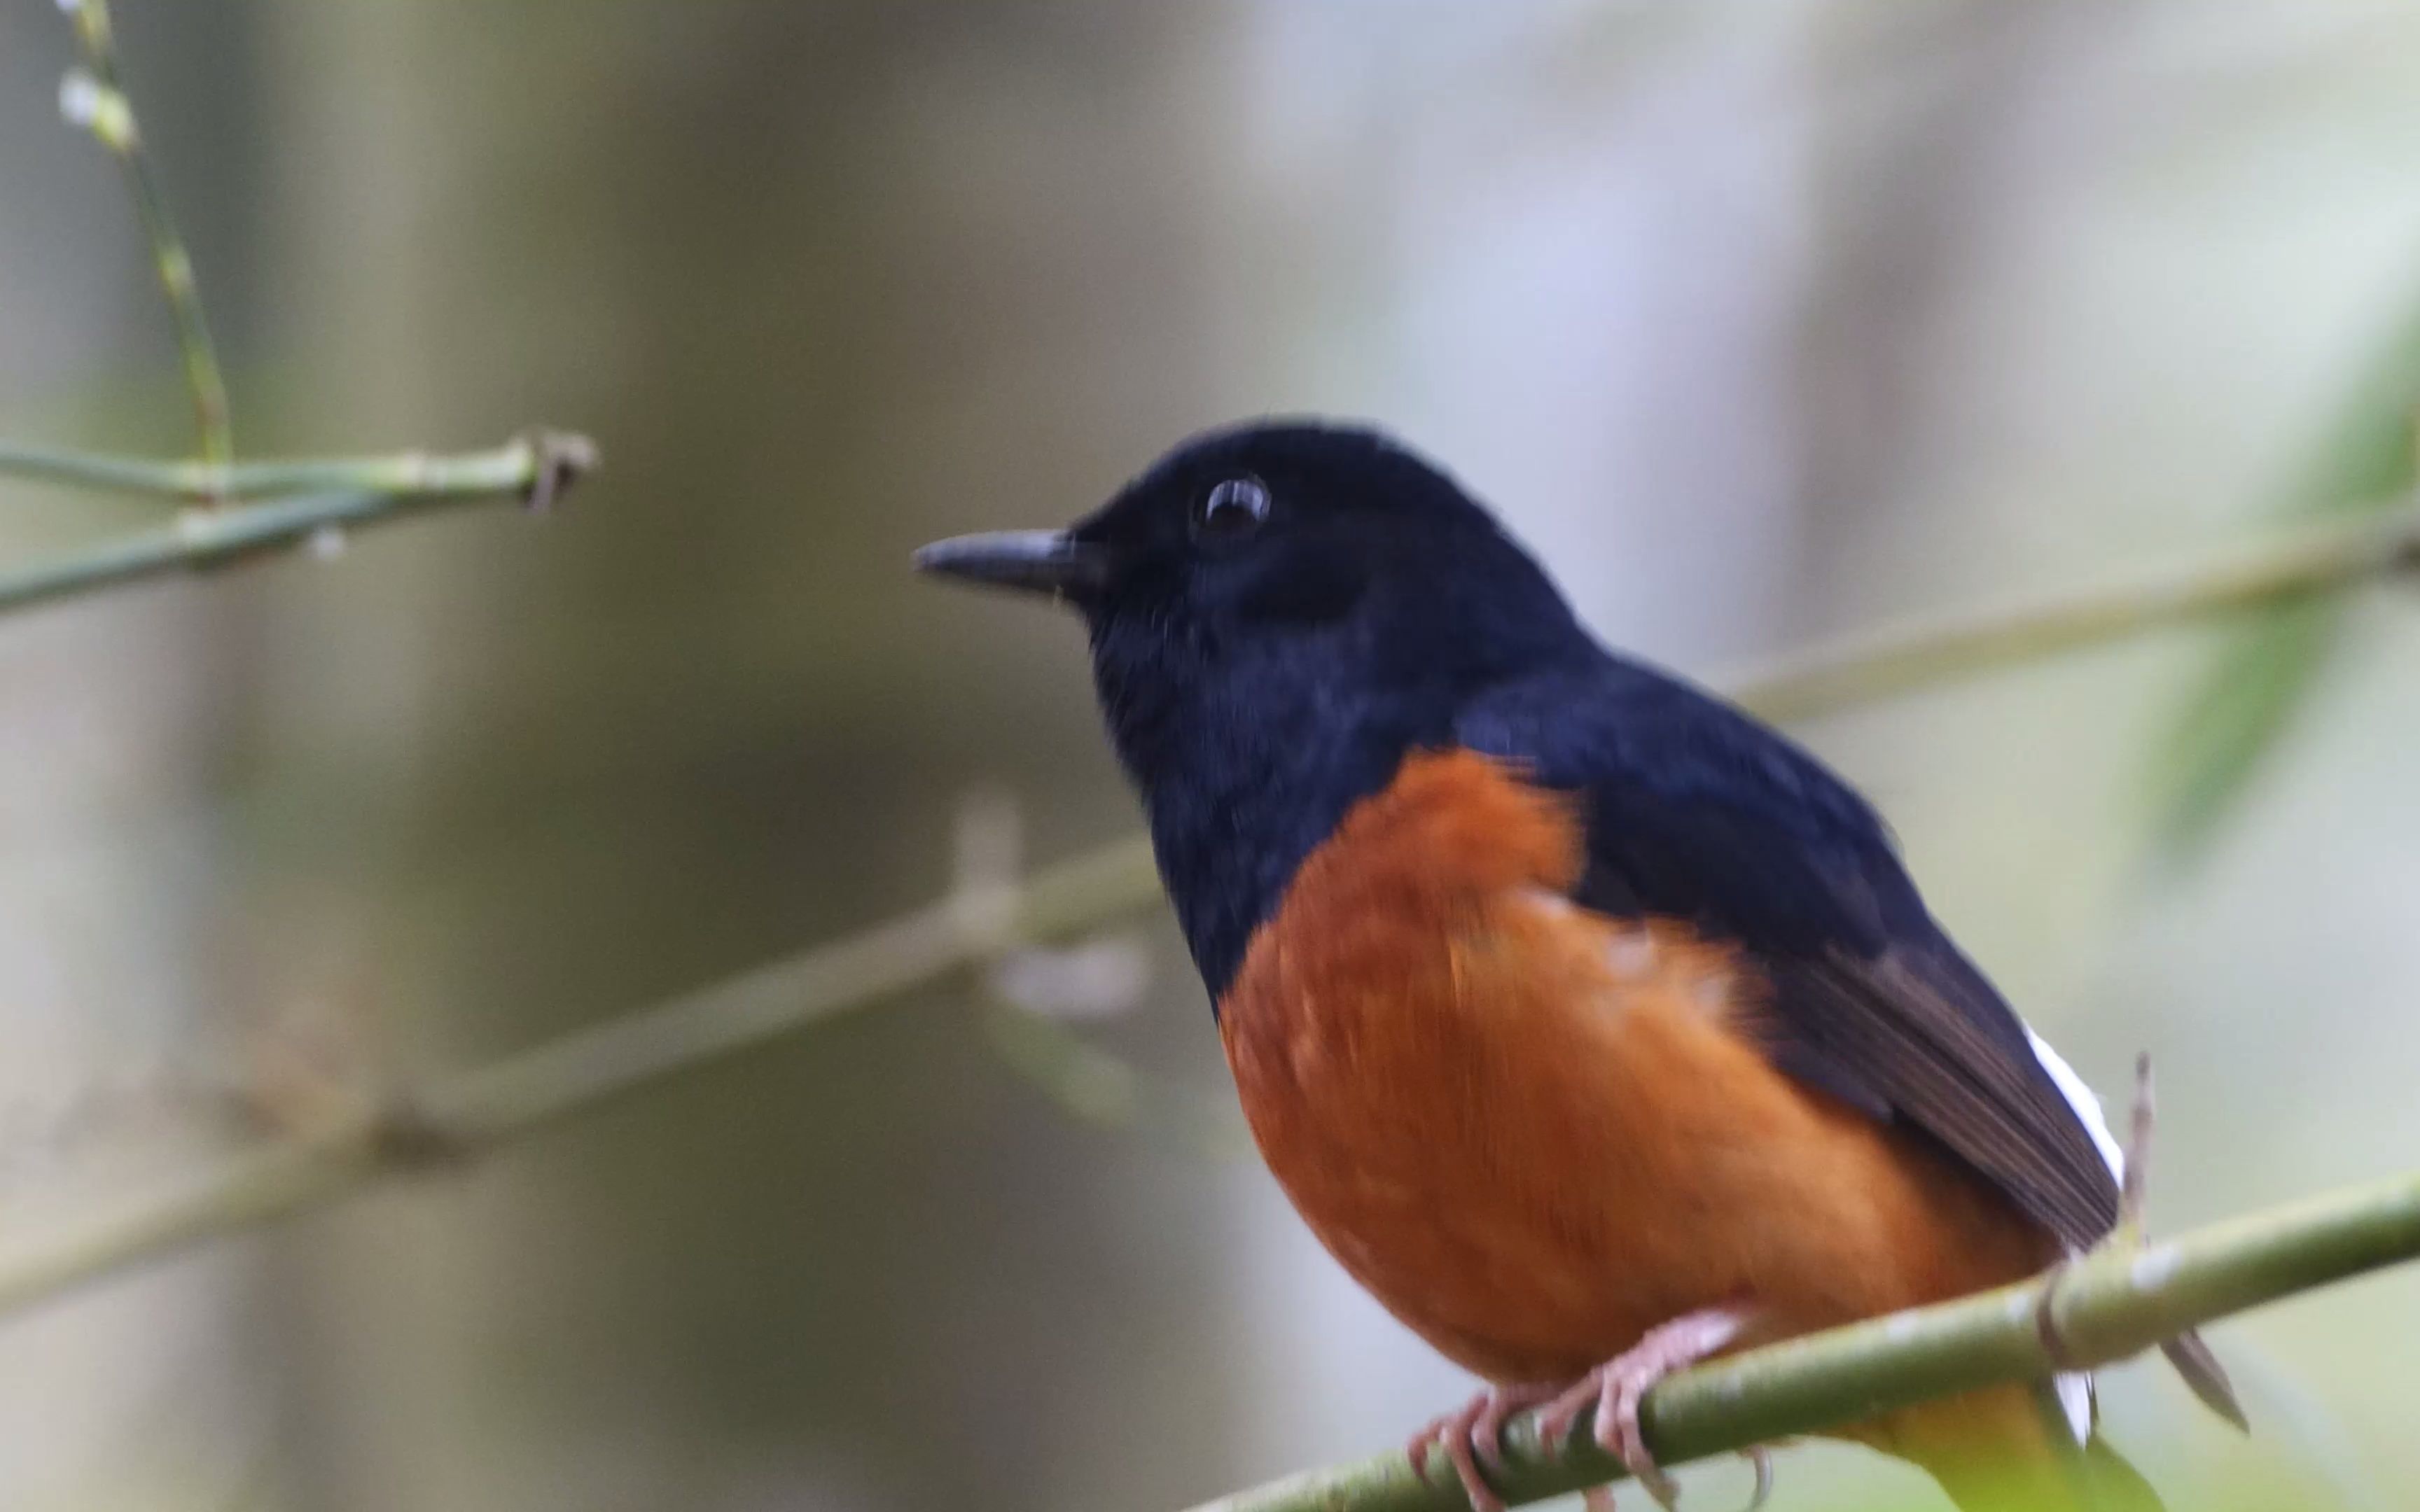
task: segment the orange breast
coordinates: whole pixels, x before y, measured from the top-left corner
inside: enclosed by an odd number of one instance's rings
[[[1414,757],[1389,789],[1359,805],[1301,869],[1276,915],[1256,935],[1221,1011],[1222,1034],[1244,1109],[1271,1169],[1326,1247],[1400,1319],[1465,1366],[1499,1382],[1564,1381],[1624,1350],[1649,1326],[1699,1307],[1744,1301],[1764,1323],[1754,1342],[1983,1288],[2039,1270],[2055,1252],[1991,1189],[1924,1145],[1778,1073],[1740,1031],[1762,987],[1751,965],[1670,924],[1626,925],[1577,909],[1564,896],[1580,871],[1580,827],[1568,807],[1482,757],[1457,752]]]

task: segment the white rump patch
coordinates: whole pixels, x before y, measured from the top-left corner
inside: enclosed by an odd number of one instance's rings
[[[2101,1102],[2078,1073],[2030,1026],[2025,1029],[2034,1054],[2082,1122],[2116,1180],[2123,1182],[2124,1154],[2109,1125]]]

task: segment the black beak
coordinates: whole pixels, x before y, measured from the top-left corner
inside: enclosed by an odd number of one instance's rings
[[[1108,551],[1099,546],[1073,540],[1064,532],[1047,531],[1011,531],[954,537],[926,546],[915,553],[914,563],[919,571],[974,582],[1080,599],[1107,586],[1109,565]]]

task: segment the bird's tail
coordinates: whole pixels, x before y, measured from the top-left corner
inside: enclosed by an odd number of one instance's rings
[[[2163,1346],[2163,1352],[2197,1398],[2209,1409],[2241,1431],[2249,1432],[2249,1422],[2225,1368],[2197,1333],[2188,1331]]]
[[[2140,1474],[2096,1434],[2078,1443],[2053,1390],[2047,1384],[2037,1388],[2005,1386],[1911,1408],[1876,1426],[1867,1441],[1930,1472],[1961,1512],[2164,1512],[2161,1500]]]

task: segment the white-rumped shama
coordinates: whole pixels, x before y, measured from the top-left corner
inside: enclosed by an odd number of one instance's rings
[[[926,571],[1057,596],[1087,621],[1096,688],[1118,755],[1142,795],[1161,873],[1211,998],[1245,1113],[1270,1168],[1326,1247],[1400,1319],[1493,1387],[1415,1442],[1415,1462],[1440,1438],[1476,1507],[1497,1504],[1484,1476],[1505,1412],[1541,1403],[1564,1429],[1591,1406],[1598,1438],[1663,1499],[1670,1490],[1637,1432],[1639,1394],[1664,1374],[1709,1355],[1982,1289],[2036,1273],[2102,1241],[2120,1216],[2119,1154],[2091,1093],[2017,1016],[1930,914],[1869,804],[1796,744],[1714,696],[1601,647],[1534,561],[1451,479],[1376,431],[1311,423],[1259,423],[1188,440],[1072,529],[964,536],[919,553]],[[2087,1381],[2071,1380],[1957,1396],[1838,1430],[1927,1469],[1963,1508],[2145,1508],[2158,1500],[2094,1432]],[[2218,1363],[2189,1335],[2167,1350],[2206,1402],[2242,1421]]]

